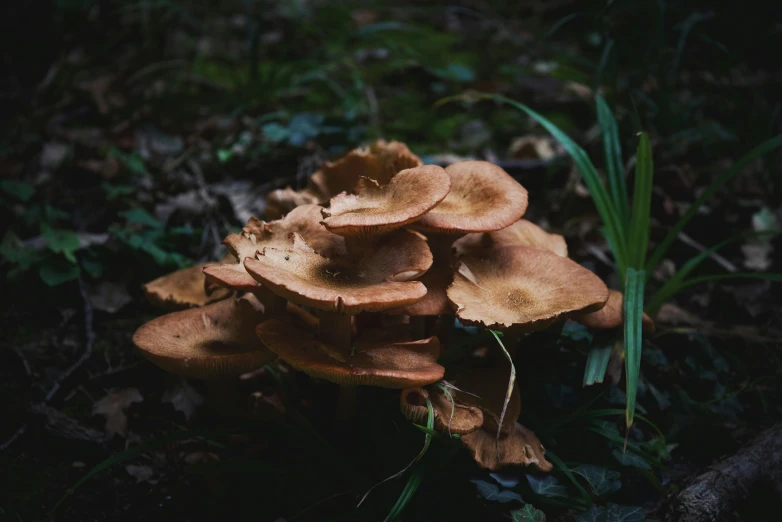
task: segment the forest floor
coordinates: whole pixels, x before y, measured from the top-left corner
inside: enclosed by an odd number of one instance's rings
[[[602,165],[603,149],[593,102],[597,87],[615,110],[629,171],[640,129],[651,136],[655,164],[652,247],[712,181],[752,147],[781,132],[781,68],[758,57],[780,40],[776,11],[743,18],[738,12],[676,7],[666,3],[541,2],[517,9],[477,1],[471,7],[425,8],[411,1],[352,9],[327,2],[228,2],[207,7],[196,1],[119,3],[84,0],[56,4],[50,18],[19,8],[15,17],[37,20],[28,33],[8,42],[11,70],[0,99],[8,113],[0,143],[1,323],[0,354],[0,519],[80,521],[246,519],[269,521],[383,520],[414,478],[421,481],[401,516],[405,520],[623,521],[664,518],[670,499],[712,463],[741,449],[756,435],[782,419],[782,309],[778,284],[749,276],[690,286],[669,300],[657,317],[658,331],[645,339],[637,421],[626,435],[623,367],[612,367],[604,384],[581,386],[587,352],[599,339],[571,323],[561,332],[530,335],[515,357],[525,422],[557,460],[550,476],[523,470],[481,471],[454,439],[436,437],[424,458],[404,474],[379,486],[356,508],[370,487],[404,468],[421,450],[425,436],[399,413],[399,394],[394,390],[360,389],[357,423],[349,428],[333,424],[336,389],[275,365],[241,380],[241,402],[254,412],[251,420],[228,420],[212,415],[207,387],[166,374],[139,356],[130,339],[137,327],[159,314],[142,295],[141,284],[177,268],[222,257],[222,239],[254,215],[262,217],[266,191],[288,185],[298,188],[323,162],[376,137],[403,141],[426,161],[446,163],[455,156],[486,159],[500,164],[531,192],[528,218],[566,237],[571,257],[597,273],[613,288],[620,285],[591,198],[572,162],[542,128],[513,108],[489,102],[436,104],[439,99],[472,91],[498,93],[522,102],[554,121]],[[782,273],[778,228],[782,215],[779,150],[751,163],[699,211],[650,280],[648,296],[688,260],[727,239],[736,239],[710,255],[692,275]],[[771,488],[757,486],[728,520],[771,521],[782,506]],[[458,338],[469,349],[494,341],[484,333],[461,329]]]

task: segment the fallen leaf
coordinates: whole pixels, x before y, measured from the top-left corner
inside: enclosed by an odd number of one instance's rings
[[[136,483],[146,482],[147,481],[151,483],[156,483],[156,481],[149,480],[154,476],[154,471],[151,467],[143,465],[135,465],[131,464],[125,466],[126,472],[136,479]]]
[[[115,313],[127,304],[133,300],[128,293],[124,284],[116,282],[106,281],[102,281],[96,284],[91,284],[87,286],[87,294],[90,302],[94,309],[110,313]]]
[[[127,432],[128,419],[125,411],[131,404],[143,401],[143,398],[137,388],[111,389],[106,396],[94,404],[93,409],[93,415],[102,415],[106,416],[105,431],[110,438],[117,434],[125,436]]]
[[[183,413],[187,421],[196,411],[198,407],[205,401],[185,380],[181,380],[179,385],[173,389],[166,391],[162,398],[162,402],[171,404],[175,410]]]

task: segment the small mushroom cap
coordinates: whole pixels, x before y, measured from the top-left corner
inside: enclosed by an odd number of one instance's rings
[[[510,374],[510,367],[506,368],[471,368],[461,372],[448,381],[455,387],[451,392],[458,403],[477,407],[482,410],[484,418],[483,429],[496,434],[504,405]],[[509,433],[512,429],[521,412],[521,401],[518,387],[515,382],[503,421],[502,433]]]
[[[615,290],[609,290],[609,298],[605,305],[600,309],[594,312],[582,314],[577,314],[572,317],[573,320],[591,329],[613,329],[621,327],[624,323],[623,302],[623,294]],[[653,319],[645,313],[642,315],[642,329],[644,333],[654,333],[656,327]]]
[[[328,231],[320,224],[322,207],[315,205],[303,205],[295,208],[282,219],[267,223],[251,217],[241,234],[230,234],[223,242],[238,261],[234,263],[211,264],[206,266],[203,271],[208,281],[244,292],[257,290],[258,284],[247,272],[243,263],[245,258],[255,258],[257,252],[265,247],[287,248],[291,243],[290,234],[299,233],[315,251],[327,257],[343,255],[346,251],[344,238]]]
[[[344,236],[364,236],[384,233],[401,227],[418,219],[433,208],[447,196],[451,184],[450,177],[440,166],[426,165],[399,171],[385,186],[367,177],[360,178],[352,195],[345,192],[332,198],[329,209],[324,211],[325,219],[322,223],[329,231]]]
[[[286,320],[272,319],[258,325],[257,334],[266,346],[295,368],[313,377],[324,379],[340,384],[366,385],[398,389],[425,385],[438,381],[444,374],[444,368],[435,362],[440,353],[439,340],[435,337],[411,342],[400,329],[383,330],[379,335],[376,331],[369,336],[360,336],[355,340],[352,352],[343,357],[340,350],[323,344],[316,339],[314,334]]]
[[[381,185],[385,185],[400,171],[422,165],[422,160],[412,153],[404,143],[394,141],[388,142],[380,140],[370,146],[355,149],[334,163],[328,162],[318,171],[311,176],[312,184],[323,194],[329,198],[344,192],[352,192],[362,176],[367,177],[377,182]]]
[[[608,290],[605,285],[595,274],[569,259],[561,257],[549,251],[528,247],[512,247],[490,250],[484,257],[468,256],[461,258],[453,283],[447,290],[448,299],[458,308],[456,314],[463,323],[497,329],[514,327],[517,331],[528,332],[543,329],[575,312],[596,310],[602,307],[608,298]]]
[[[400,399],[400,408],[402,413],[413,422],[425,424],[428,417],[428,410],[425,399],[429,398],[432,404],[434,416],[434,427],[438,432],[462,435],[479,429],[483,423],[483,414],[480,408],[461,404],[449,397],[439,388],[431,389],[416,387],[403,390]]]
[[[266,197],[266,206],[264,210],[264,214],[266,218],[271,220],[278,219],[289,213],[295,208],[303,205],[325,203],[328,199],[323,196],[315,187],[308,187],[300,191],[296,191],[289,187],[282,188],[271,191]]]
[[[448,166],[445,170],[451,178],[451,190],[442,202],[416,222],[414,228],[424,231],[446,233],[488,232],[505,228],[521,218],[525,213],[528,202],[527,190],[516,181],[501,168],[491,163],[483,161],[463,161]]]
[[[415,303],[410,305],[385,311],[385,313],[395,315],[400,314],[410,316],[430,316],[448,314],[453,314],[454,310],[447,296],[446,291],[448,287],[453,281],[453,274],[451,269],[446,266],[438,266],[435,264],[424,274],[418,280],[426,287],[426,295],[421,299]]]
[[[414,303],[425,295],[426,289],[422,283],[410,280],[422,275],[432,265],[432,256],[424,240],[417,235],[401,229],[391,234],[381,242],[368,248],[357,262],[344,258],[327,259],[310,248],[298,234],[294,234],[293,244],[288,249],[266,248],[254,259],[245,259],[245,268],[258,281],[278,295],[292,302],[322,310],[339,312],[354,315],[363,311],[378,311]]]
[[[563,236],[549,233],[537,225],[527,220],[522,219],[507,227],[493,232],[468,234],[453,243],[453,249],[457,255],[468,255],[474,253],[479,253],[482,249],[491,248],[501,248],[517,246],[525,246],[538,248],[551,251],[560,256],[567,257],[568,253],[567,245]]]
[[[475,461],[480,467],[495,471],[510,465],[533,466],[539,470],[545,472],[551,471],[554,467],[545,457],[545,449],[532,431],[528,430],[520,424],[516,423],[512,432],[508,434],[503,434],[497,441],[496,434],[482,429],[462,436],[462,442],[471,452]]]
[[[275,355],[264,347],[255,334],[255,328],[264,316],[257,310],[258,304],[256,300],[242,298],[225,300],[199,308],[190,309],[161,316],[141,326],[134,334],[133,341],[143,355],[164,370],[178,375],[206,380],[235,376],[254,370],[275,359]]]
[[[143,285],[143,290],[148,300],[154,305],[167,310],[179,310],[194,307],[198,307],[227,298],[232,292],[228,289],[213,290],[208,295],[205,288],[205,278],[203,272],[204,265],[198,265],[179,270],[158,278]]]

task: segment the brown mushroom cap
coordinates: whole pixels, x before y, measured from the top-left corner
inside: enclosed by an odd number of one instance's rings
[[[266,206],[264,210],[264,214],[266,218],[271,220],[278,219],[287,214],[297,207],[308,204],[318,204],[328,200],[314,187],[308,187],[300,191],[296,191],[289,187],[282,188],[271,191],[266,197]]]
[[[609,290],[609,298],[604,307],[594,312],[582,314],[576,314],[571,318],[575,321],[591,329],[613,329],[621,327],[624,323],[623,302],[623,294],[615,290]],[[654,333],[656,327],[653,319],[645,313],[642,315],[642,329],[644,333]]]
[[[403,170],[398,173],[385,185],[379,185],[377,181],[361,176],[352,194],[344,192],[331,199],[330,207],[323,212],[326,217],[322,223],[329,231],[344,236],[363,236],[384,233],[401,227],[418,219],[433,208],[447,196],[451,183],[450,178],[440,166],[426,165]]]
[[[198,307],[227,298],[232,292],[228,289],[214,290],[208,294],[205,289],[205,278],[203,272],[204,265],[196,265],[160,277],[143,285],[143,290],[148,300],[154,305],[167,310],[179,310],[194,307]]]
[[[343,192],[352,192],[361,177],[367,177],[377,182],[381,185],[385,185],[400,171],[422,165],[422,161],[408,149],[404,143],[394,141],[388,142],[379,140],[368,147],[364,147],[353,150],[339,160],[333,163],[327,163],[318,171],[311,176],[311,182],[327,199]]]
[[[451,190],[442,202],[416,222],[414,228],[424,231],[446,233],[488,232],[505,228],[521,218],[526,211],[528,200],[527,190],[498,166],[484,161],[463,161],[448,166],[445,170],[451,178]]]
[[[254,278],[277,294],[295,303],[327,311],[334,311],[354,315],[363,311],[378,311],[414,303],[425,295],[426,290],[422,283],[410,280],[422,275],[431,265],[432,258],[425,241],[415,234],[402,230],[390,234],[380,243],[369,248],[358,262],[345,258],[325,258],[310,248],[298,234],[294,234],[293,244],[288,249],[266,248],[258,254],[257,259],[245,259],[245,267]]]
[[[461,404],[446,395],[440,388],[430,389],[416,387],[403,390],[400,399],[400,410],[410,420],[417,423],[425,423],[428,417],[428,410],[425,399],[429,398],[433,408],[434,418],[434,428],[441,433],[457,434],[462,435],[479,429],[484,421],[483,413],[480,408]]]
[[[339,384],[368,385],[389,388],[403,388],[421,386],[438,381],[444,374],[444,368],[435,362],[440,354],[439,342],[436,337],[411,342],[400,329],[383,330],[382,332],[372,331],[372,335],[362,335],[355,340],[352,352],[347,354],[336,348],[325,345],[317,340],[313,334],[289,321],[272,319],[257,325],[257,334],[266,346],[295,368],[313,377],[325,379]]]
[[[247,272],[243,263],[245,258],[255,258],[257,252],[267,246],[286,248],[291,244],[290,234],[299,233],[315,251],[327,257],[343,255],[346,251],[344,239],[340,236],[331,233],[320,224],[322,207],[315,205],[303,205],[295,208],[282,219],[267,223],[251,217],[241,234],[230,234],[223,242],[238,261],[234,263],[228,263],[207,265],[203,271],[209,281],[244,292],[257,290],[258,284]]]
[[[500,436],[499,440],[496,439],[496,434],[482,429],[462,436],[462,442],[469,449],[478,465],[489,470],[495,471],[509,465],[518,465],[527,466],[532,465],[541,471],[548,472],[554,467],[545,457],[545,450],[533,432],[516,423],[512,432]]]
[[[608,290],[605,285],[595,274],[569,259],[561,257],[549,251],[528,247],[511,247],[489,250],[483,257],[467,256],[461,258],[453,283],[447,290],[448,299],[458,308],[456,314],[463,323],[501,329],[513,327],[518,331],[527,332],[545,328],[575,312],[596,310],[602,307],[608,298]]]
[[[453,274],[451,269],[446,266],[438,266],[434,263],[431,268],[418,279],[426,288],[426,295],[421,299],[415,303],[404,307],[387,310],[385,313],[395,315],[400,314],[410,316],[430,316],[448,314],[453,314],[454,310],[447,296],[446,292],[448,287],[453,281]]]
[[[539,248],[551,251],[560,256],[568,257],[567,245],[563,236],[547,232],[537,225],[529,221],[522,219],[507,227],[493,232],[468,234],[453,243],[453,249],[457,255],[466,255],[478,252],[486,248],[502,248],[516,246],[525,246]]]
[[[263,346],[255,333],[255,328],[264,316],[257,310],[258,302],[247,299],[227,299],[207,306],[176,312],[161,316],[141,326],[134,334],[133,341],[143,355],[164,370],[179,375],[206,380],[235,376],[254,370],[275,359],[275,355]]]
[[[484,418],[483,429],[496,434],[504,405],[510,374],[510,367],[506,368],[472,368],[462,371],[452,378],[446,379],[456,388],[451,392],[459,404],[474,406],[482,410]],[[502,433],[509,433],[512,429],[521,412],[521,401],[518,387],[514,381],[514,386],[503,421]]]

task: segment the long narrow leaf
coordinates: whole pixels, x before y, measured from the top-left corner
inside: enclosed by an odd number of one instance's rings
[[[682,284],[680,288],[685,288],[707,282],[735,279],[751,279],[768,280],[774,282],[782,282],[782,274],[776,273],[763,273],[745,272],[743,273],[738,273],[720,274],[697,277],[686,281]]]
[[[512,396],[512,392],[515,384],[516,375],[515,366],[511,356],[502,342],[497,332],[490,330],[490,331],[495,338],[510,364],[510,372],[508,384],[503,406],[498,424],[497,439],[499,442],[500,435],[508,405]]]
[[[644,268],[645,259],[648,246],[653,174],[653,166],[651,145],[648,137],[645,133],[641,133],[636,155],[634,190],[630,223],[627,240],[628,250],[628,267],[639,269]]]
[[[626,375],[626,394],[627,398],[626,413],[626,424],[628,428],[632,426],[635,412],[637,388],[640,375],[640,369],[642,346],[642,321],[645,274],[643,270],[638,271],[628,267],[626,279],[624,302],[624,336]]]
[[[583,386],[590,386],[596,383],[602,383],[604,379],[607,369],[612,349],[612,346],[595,347],[591,348],[587,358],[583,380]]]
[[[598,120],[602,135],[604,148],[606,169],[609,188],[616,210],[620,218],[620,224],[628,223],[629,213],[629,205],[627,188],[623,165],[621,143],[619,139],[617,123],[610,108],[602,96],[596,94],[596,103]]]
[[[695,201],[671,229],[665,237],[655,249],[646,265],[646,274],[651,274],[664,257],[678,235],[696,214],[702,205],[712,197],[716,191],[738,174],[742,172],[745,167],[760,157],[782,146],[782,135],[779,135],[760,144],[738,160],[733,166],[719,176]]]
[[[624,237],[619,217],[610,197],[596,168],[584,150],[580,147],[568,136],[548,119],[521,103],[501,95],[485,93],[470,93],[470,94],[448,97],[438,101],[437,106],[453,101],[471,99],[486,99],[506,103],[522,111],[542,125],[565,149],[573,159],[595,203],[597,209],[605,225],[606,234],[613,249],[619,270],[623,273],[626,266],[626,251]]]

